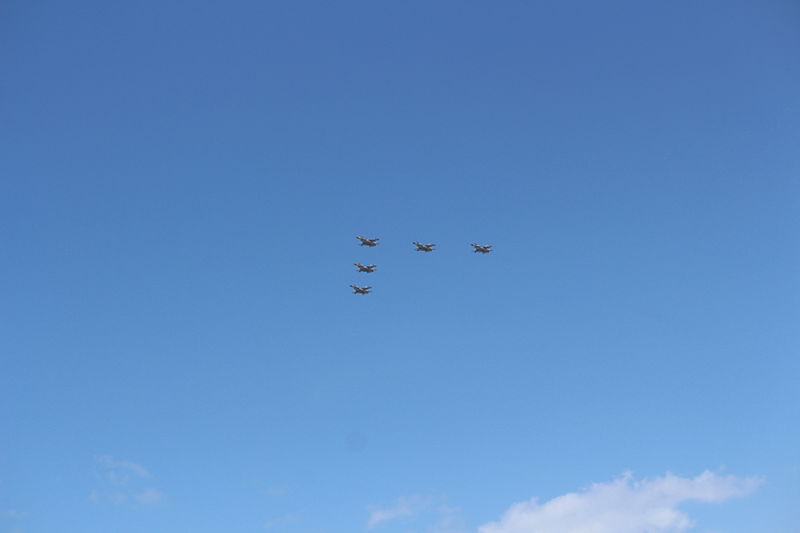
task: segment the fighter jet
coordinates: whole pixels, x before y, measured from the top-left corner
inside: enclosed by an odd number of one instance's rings
[[[430,252],[434,251],[435,244],[423,244],[419,242],[415,241],[411,243],[414,244],[417,248],[416,252],[417,251]]]
[[[350,285],[351,288],[353,288],[353,294],[358,294],[365,295],[370,293],[372,287],[370,286],[366,286],[362,287],[355,285]]]
[[[358,272],[362,272],[369,273],[375,272],[376,266],[377,265],[365,265],[357,263],[353,264],[358,268]]]
[[[369,239],[361,236],[359,236],[355,237],[361,241],[361,246],[365,246],[372,247],[377,246],[380,239],[378,238]]]
[[[484,254],[488,253],[492,251],[492,245],[479,245],[471,242],[471,246],[474,247],[474,252],[476,253],[480,253]]]

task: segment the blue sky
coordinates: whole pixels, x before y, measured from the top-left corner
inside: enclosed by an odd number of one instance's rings
[[[337,2],[11,2],[4,3],[0,20],[0,239],[0,533],[174,532],[573,533],[591,522],[599,533],[792,533],[800,531],[800,444],[799,281],[800,8],[791,1]],[[382,238],[376,249],[359,248],[355,234]],[[412,240],[438,243],[435,254],[416,253]],[[369,297],[351,295],[350,282],[375,286]],[[493,254],[472,254],[469,242],[493,243]],[[356,274],[353,262],[377,263],[375,274]]]

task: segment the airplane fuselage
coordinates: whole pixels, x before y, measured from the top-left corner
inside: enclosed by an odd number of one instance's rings
[[[371,286],[369,286],[361,287],[356,285],[350,285],[350,286],[353,290],[353,294],[365,294],[363,295],[370,294]]]
[[[374,247],[378,245],[378,242],[379,238],[368,239],[360,236],[355,237],[360,240],[361,247],[362,246]]]

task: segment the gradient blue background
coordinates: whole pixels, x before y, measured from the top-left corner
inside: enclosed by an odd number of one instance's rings
[[[705,469],[766,479],[755,495],[716,506],[687,506],[703,531],[779,533],[800,531],[800,436],[799,289],[800,6],[789,1],[342,2],[10,1],[0,7],[0,432],[0,532],[262,532],[267,522],[291,515],[277,530],[339,533],[363,530],[370,508],[409,494],[435,494],[461,511],[467,530],[497,518],[513,501],[553,497],[633,470],[637,476],[695,475]],[[157,505],[97,503],[89,495],[110,491],[96,458],[107,454],[145,466],[164,499]],[[493,243],[497,252],[484,256],[471,253],[469,242]],[[354,281],[376,287],[368,298],[349,294]],[[415,253],[411,240],[438,243],[434,254]],[[356,234],[381,237],[378,248],[359,248]],[[356,274],[355,261],[378,264],[375,275]],[[414,531],[413,524],[386,524],[381,532]]]

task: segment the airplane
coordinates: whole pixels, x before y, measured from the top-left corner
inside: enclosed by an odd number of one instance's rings
[[[359,272],[361,272],[370,273],[375,272],[376,266],[377,265],[364,265],[357,263],[353,264],[357,267]]]
[[[474,252],[476,253],[480,253],[484,254],[488,253],[492,251],[492,245],[480,245],[473,243],[470,245],[474,247]]]
[[[370,293],[372,287],[370,286],[361,287],[356,285],[350,285],[351,288],[353,288],[353,294],[360,294],[365,295]]]
[[[378,242],[381,239],[377,238],[370,239],[360,236],[355,237],[361,241],[361,246],[365,246],[372,247],[377,246]]]
[[[417,251],[430,252],[434,251],[435,244],[423,244],[419,242],[415,241],[411,243],[417,246]]]

